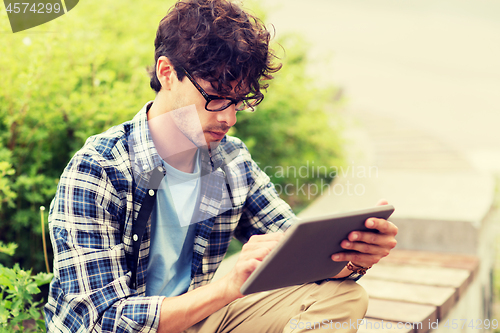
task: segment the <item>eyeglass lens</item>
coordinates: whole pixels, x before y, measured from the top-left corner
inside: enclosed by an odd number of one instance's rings
[[[228,107],[232,104],[232,101],[227,99],[214,99],[209,102],[207,106],[207,109],[213,111],[219,111],[224,109]],[[239,101],[236,105],[236,110],[239,111],[245,110],[251,108],[255,104],[255,100],[249,100],[247,101]]]

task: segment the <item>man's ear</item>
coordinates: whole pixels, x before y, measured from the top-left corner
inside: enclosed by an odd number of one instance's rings
[[[159,81],[163,89],[170,90],[172,86],[173,81],[177,79],[177,75],[174,67],[171,62],[168,58],[164,56],[160,56],[157,61],[156,66],[156,74]]]

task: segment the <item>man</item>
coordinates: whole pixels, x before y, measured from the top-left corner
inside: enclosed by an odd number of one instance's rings
[[[64,171],[50,210],[50,230],[55,255],[54,264],[55,273],[45,311],[48,331],[79,332],[95,331],[114,332],[298,332],[310,330],[321,322],[331,330],[354,331],[356,320],[363,317],[367,306],[366,292],[353,281],[353,276],[376,263],[394,247],[397,228],[387,220],[369,219],[366,224],[380,233],[352,232],[341,246],[360,253],[341,253],[331,260],[353,262],[332,279],[243,297],[238,290],[251,273],[278,242],[294,216],[289,206],[280,199],[268,177],[260,170],[241,141],[225,134],[236,122],[237,110],[252,109],[263,99],[261,79],[270,79],[280,66],[273,65],[268,33],[260,21],[226,0],[188,0],[177,4],[160,23],[155,42],[155,67],[152,71],[151,86],[158,94],[132,120],[88,139],[85,145],[72,159]],[[245,242],[237,264],[228,275],[214,283],[209,283],[221,261],[233,236]]]

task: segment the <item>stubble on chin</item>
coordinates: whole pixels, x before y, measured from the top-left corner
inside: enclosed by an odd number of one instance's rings
[[[177,127],[184,135],[187,138],[197,147],[201,147],[206,145],[206,141],[199,117],[195,105],[195,104],[183,107],[170,111],[170,114],[174,122]]]

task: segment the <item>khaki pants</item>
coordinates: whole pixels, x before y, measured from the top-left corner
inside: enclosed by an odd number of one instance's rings
[[[323,332],[356,332],[358,320],[364,317],[368,303],[368,297],[364,289],[352,280],[323,282],[319,285],[314,283],[284,288],[277,290],[252,294],[234,301],[185,331],[185,333],[224,333],[228,332],[249,333],[279,332],[288,333],[310,332],[316,330]]]

